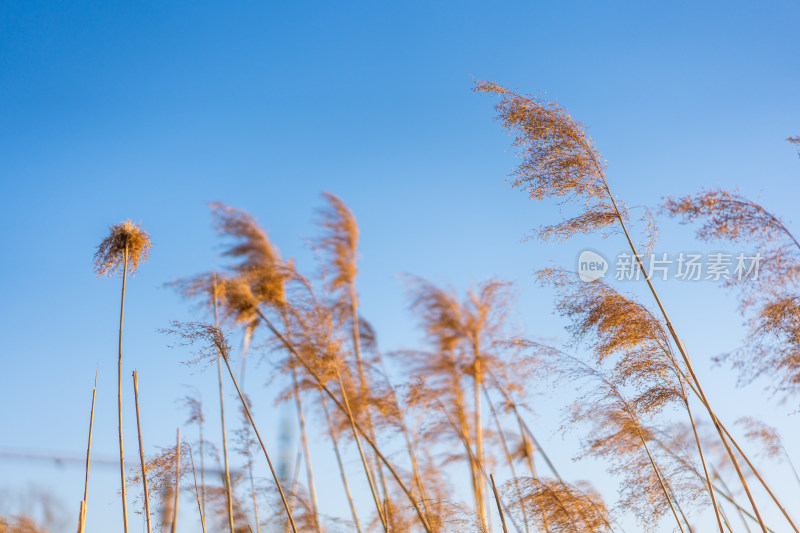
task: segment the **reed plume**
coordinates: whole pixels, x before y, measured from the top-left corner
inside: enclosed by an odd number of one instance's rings
[[[237,262],[233,269],[245,278],[249,284],[253,296],[261,303],[280,306],[286,303],[285,282],[292,277],[292,268],[281,261],[279,254],[255,219],[244,211],[232,208],[220,203],[212,203],[211,208],[215,228],[220,236],[233,240],[222,256],[234,258]]]
[[[789,142],[795,144],[800,144],[800,136],[795,136],[797,137],[790,137],[786,139]],[[798,156],[800,156],[800,150],[798,150]]]
[[[738,288],[741,295],[743,313],[748,315],[749,330],[747,340],[742,348],[720,358],[730,360],[740,372],[742,382],[748,383],[765,374],[773,376],[770,385],[773,391],[786,397],[800,393],[800,375],[797,363],[800,358],[800,305],[797,300],[800,289],[800,244],[780,217],[736,191],[711,190],[678,199],[667,199],[664,208],[669,214],[680,218],[683,223],[700,223],[696,233],[699,239],[707,241],[725,240],[730,242],[752,244],[756,249],[748,257],[760,256],[757,271],[751,271],[752,265],[747,265],[740,270],[737,260],[737,269],[724,285]]]
[[[704,241],[724,241],[754,245],[761,258],[756,272],[750,272],[748,268],[737,272],[724,282],[727,286],[737,286],[741,291],[743,309],[772,300],[788,291],[796,291],[800,282],[800,244],[782,219],[761,205],[743,196],[740,192],[718,189],[702,191],[696,195],[665,199],[664,211],[670,215],[679,218],[682,224],[699,223],[696,233],[697,238]]]
[[[554,198],[579,204],[582,210],[579,215],[538,231],[538,236],[545,240],[553,236],[567,238],[579,233],[598,232],[604,237],[619,230],[624,235],[636,264],[656,304],[675,347],[679,352],[692,383],[692,390],[698,397],[715,424],[718,434],[736,469],[740,481],[757,517],[761,516],[727,435],[710,404],[690,361],[689,356],[673,325],[644,265],[639,249],[629,228],[629,217],[625,205],[612,194],[605,173],[605,166],[593,141],[580,123],[572,119],[563,108],[534,97],[524,96],[505,89],[494,83],[478,82],[475,90],[500,97],[495,109],[506,130],[515,133],[513,145],[519,150],[522,161],[515,171],[512,186],[526,190],[533,199]],[[719,532],[725,532],[718,517]],[[648,244],[652,243],[652,236],[645,236]],[[761,520],[762,531],[766,532],[766,527]]]
[[[613,368],[610,377],[619,387],[630,386],[636,390],[638,396],[632,401],[641,413],[656,414],[673,402],[688,403],[683,378],[686,373],[682,364],[676,360],[671,347],[669,336],[663,324],[646,308],[637,302],[623,295],[601,280],[591,283],[581,283],[573,273],[555,269],[546,269],[538,273],[539,280],[558,290],[557,311],[572,322],[568,328],[575,344],[583,342],[588,344],[598,365],[611,364]]]
[[[48,530],[36,523],[36,521],[31,517],[24,515],[14,515],[16,516],[4,517],[0,516],[0,532],[5,533],[50,533]]]
[[[189,411],[189,417],[185,423],[187,424],[194,424],[198,425],[199,437],[200,467],[200,483],[198,496],[199,502],[198,502],[201,520],[205,529],[205,510],[206,506],[205,479],[205,453],[204,424],[205,420],[202,403],[202,399],[198,392],[198,397],[190,396],[184,397],[184,405]],[[194,475],[194,469],[193,456],[189,454],[192,461],[192,470]]]
[[[359,307],[356,285],[357,265],[356,267],[359,229],[354,215],[341,199],[335,195],[326,192],[322,194],[329,205],[319,211],[319,224],[323,231],[315,244],[327,261],[325,267],[327,292],[335,298],[334,307],[342,310],[342,314],[349,318],[353,352],[359,381],[359,393],[364,399],[368,396],[370,388],[362,358]],[[386,482],[380,462],[373,454],[374,468],[370,465],[370,476],[377,472],[381,485],[384,499],[389,498]],[[365,423],[371,438],[376,439],[373,418],[368,404],[367,406]]]
[[[651,431],[643,422],[643,418],[647,413],[642,404],[628,398],[620,387],[599,370],[573,357],[561,352],[554,352],[552,361],[553,375],[567,381],[588,380],[593,386],[572,404],[562,428],[566,429],[581,424],[590,424],[589,436],[584,442],[581,456],[608,460],[610,473],[621,476],[623,481],[620,491],[621,496],[620,507],[630,511],[646,526],[652,526],[666,513],[671,512],[679,529],[685,531],[679,513],[683,514],[680,505],[681,488],[675,479],[668,479],[664,474],[663,466],[653,452]]]
[[[99,245],[94,257],[94,269],[98,276],[109,277],[117,273],[132,276],[142,263],[148,260],[151,247],[149,235],[142,229],[140,224],[133,224],[129,219],[121,224],[110,226],[109,234]]]
[[[168,285],[176,289],[184,298],[198,300],[205,311],[213,313],[215,328],[220,325],[220,307],[223,315],[223,320],[235,322],[253,320],[254,316],[253,312],[242,315],[237,309],[237,305],[232,305],[228,302],[240,298],[239,291],[246,289],[248,297],[250,293],[249,286],[236,279],[219,276],[216,271],[174,281]],[[228,515],[228,527],[230,533],[235,533],[233,498],[230,475],[225,417],[223,380],[221,361],[216,360],[218,384],[223,455],[224,477]],[[243,289],[239,289],[241,285],[245,285]]]
[[[473,431],[470,422],[474,420],[467,401],[467,392],[463,384],[464,370],[470,366],[468,355],[463,349],[462,320],[461,307],[455,296],[424,281],[417,280],[411,285],[412,301],[411,307],[416,313],[432,347],[430,351],[408,351],[395,354],[409,360],[413,366],[415,374],[427,376],[424,383],[417,383],[409,400],[409,404],[427,411],[431,417],[423,434],[425,438],[432,438],[435,434],[440,439],[447,437],[456,439],[465,448],[463,453],[452,452],[444,457],[445,462],[466,458],[468,462],[475,510],[485,528],[485,514],[481,511],[483,507],[482,482],[479,471],[481,466],[475,460]]]
[[[676,403],[685,409],[696,438],[695,443],[703,468],[709,493],[719,528],[723,526],[702,447],[687,394],[691,387],[687,380],[688,373],[684,364],[673,352],[666,327],[650,310],[599,280],[592,283],[580,283],[574,274],[554,269],[539,271],[539,279],[555,287],[558,292],[557,310],[572,321],[569,329],[575,342],[588,341],[597,364],[609,363],[613,366],[608,378],[619,388],[628,388],[636,393],[630,402],[642,416],[652,417],[671,404]]]
[[[755,308],[749,319],[749,332],[744,346],[740,349],[722,356],[721,360],[732,359],[734,367],[741,369],[742,382],[749,382],[765,373],[774,373],[779,377],[770,385],[774,392],[787,396],[796,394],[798,349],[797,334],[800,313],[796,302],[797,294],[800,289],[800,244],[782,220],[759,204],[747,199],[737,192],[714,190],[676,200],[668,199],[665,203],[665,210],[672,215],[681,217],[683,222],[702,221],[697,237],[706,240],[728,239],[732,242],[747,242],[755,245],[757,254],[764,261],[754,276],[748,276],[749,271],[743,272],[737,263],[737,274],[726,281],[726,285],[740,287],[743,313]],[[794,530],[799,531],[784,507],[727,429],[717,421],[718,428],[726,435],[772,498]],[[738,467],[735,456],[731,455],[734,466]]]
[[[292,263],[283,261],[278,250],[269,239],[266,233],[249,213],[217,203],[211,204],[215,228],[220,235],[231,242],[222,255],[237,260],[231,267],[235,274],[226,280],[222,288],[223,308],[227,317],[245,325],[247,334],[255,329],[259,322],[256,311],[259,305],[275,311],[282,317],[285,327],[285,334],[290,337],[287,313],[287,282],[300,277],[294,270]],[[318,509],[311,457],[306,443],[304,447],[313,517],[318,516]],[[295,396],[302,441],[307,443],[306,431],[301,398]],[[321,531],[318,522],[315,531]]]
[[[800,484],[800,477],[777,429],[759,420],[752,417],[742,417],[736,422],[745,429],[745,438],[760,445],[762,452],[762,456],[780,461],[786,461],[789,465],[792,471],[796,481]]]
[[[128,220],[120,224],[111,226],[109,234],[100,244],[94,257],[94,268],[97,275],[107,277],[120,272],[122,279],[120,311],[118,352],[118,421],[121,493],[123,517],[124,533],[128,533],[127,506],[126,498],[124,452],[123,447],[122,417],[122,346],[124,307],[127,277],[134,274],[138,267],[148,259],[151,246],[149,236],[141,227]]]
[[[234,376],[230,363],[230,345],[219,328],[203,323],[183,323],[173,322],[173,329],[166,331],[180,337],[186,345],[197,345],[198,358],[203,359],[214,358],[221,359],[225,362],[230,377],[239,396],[243,408],[265,456],[276,487],[281,497],[282,503],[289,519],[293,532],[297,533],[297,529],[279,479],[275,471],[266,448],[255,423],[246,400]]]
[[[528,516],[537,517],[536,524],[543,529],[546,525],[553,533],[589,533],[610,531],[610,515],[600,495],[587,483],[570,484],[552,479],[536,479],[525,477],[507,482],[501,490],[512,503],[510,507],[521,518]]]
[[[346,391],[340,366],[337,362],[341,360],[335,348],[338,344],[323,340],[329,337],[326,329],[311,328],[307,331],[321,331],[323,342],[316,342],[317,335],[310,337],[311,343],[302,343],[297,347],[284,336],[260,310],[256,309],[257,314],[264,322],[270,331],[282,344],[287,351],[294,357],[293,361],[299,363],[313,381],[332,401],[338,410],[346,415],[354,432],[354,438],[359,445],[358,434],[364,439],[393,477],[413,507],[426,532],[430,533],[432,529],[420,507],[419,503],[394,466],[380,450],[374,439],[372,439],[355,416]],[[311,317],[322,313],[322,317],[330,316],[323,306],[314,305],[309,308],[312,312]],[[375,501],[378,514],[382,513],[380,502]],[[334,384],[339,385],[340,395],[336,395]],[[330,318],[323,318],[323,322],[330,322]],[[366,461],[361,451],[362,464]],[[331,383],[334,378],[339,382]],[[316,355],[316,359],[310,358]],[[376,497],[374,490],[372,495]]]
[[[484,446],[484,424],[482,415],[483,391],[488,376],[509,375],[508,365],[519,365],[519,376],[526,375],[522,366],[531,362],[505,353],[515,345],[507,341],[512,337],[507,324],[512,301],[510,284],[496,280],[489,280],[478,285],[477,290],[469,291],[461,303],[454,293],[420,279],[412,279],[409,284],[412,301],[411,308],[417,315],[420,323],[433,348],[432,352],[406,352],[412,359],[419,374],[425,375],[428,395],[434,400],[430,410],[446,415],[440,422],[442,429],[449,427],[448,419],[452,419],[458,427],[455,436],[462,440],[466,455],[472,457],[470,468],[476,512],[485,522],[487,518],[485,491],[485,463],[495,459],[487,456]],[[472,380],[472,400],[469,406],[463,379]]]
[[[624,204],[611,201],[604,180],[605,166],[601,159],[599,151],[581,123],[574,120],[565,109],[542,98],[520,95],[491,82],[480,82],[474,87],[476,92],[498,96],[499,100],[495,107],[498,118],[506,130],[516,132],[512,144],[523,160],[511,175],[511,186],[522,190],[536,201],[552,197],[562,204],[572,202],[578,204],[578,214],[555,224],[541,227],[534,231],[534,235],[544,240],[565,240],[577,234],[599,231],[603,236],[617,232],[616,223],[628,214]]]
[[[138,466],[133,469],[128,479],[128,484],[134,486],[144,483],[146,476],[148,493],[148,500],[156,503],[162,510],[159,527],[171,526],[175,509],[175,503],[176,493],[179,489],[181,480],[191,468],[189,446],[185,443],[180,443],[180,448],[176,445],[171,445],[163,448],[159,447],[159,451],[147,458],[144,463],[144,468]],[[179,460],[182,464],[178,465]]]

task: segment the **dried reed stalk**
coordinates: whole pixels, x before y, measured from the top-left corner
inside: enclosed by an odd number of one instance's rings
[[[293,533],[297,533],[297,529],[288,503],[276,472],[274,468],[266,448],[254,421],[244,396],[240,389],[229,363],[228,358],[222,345],[217,344],[220,353],[220,357],[224,360],[234,385],[240,398],[242,405],[264,453],[267,462],[275,483],[279,491],[283,504],[288,516],[292,529]]]
[[[144,503],[147,529],[148,533],[152,533],[149,499],[149,494],[147,482],[147,477],[142,435],[140,419],[140,413],[138,395],[138,372],[134,371],[132,372],[133,380],[135,403],[139,451],[141,465],[144,496]]]
[[[95,270],[98,276],[109,276],[121,270],[122,282],[120,310],[118,354],[118,421],[120,464],[121,498],[123,517],[124,533],[128,533],[128,528],[122,424],[122,351],[124,308],[127,274],[132,275],[140,263],[147,260],[151,246],[148,234],[137,225],[132,224],[129,220],[121,224],[112,226],[109,235],[100,243],[94,257]]]
[[[351,411],[344,406],[326,384],[322,378],[307,361],[260,310],[256,308],[255,312],[265,323],[270,331],[301,364],[333,402],[340,411],[346,414],[350,413],[349,418],[352,426],[359,432],[390,472],[414,508],[426,532],[432,533],[432,529],[428,522],[417,501],[393,466],[382,453],[375,442],[352,416]]]
[[[344,385],[338,364],[336,367],[336,375],[342,395],[346,414],[350,422],[361,460],[381,523],[385,532],[389,532],[389,526],[381,502],[377,493],[375,485],[368,462],[364,454],[355,420],[351,408],[348,396]]]
[[[121,294],[119,330],[118,355],[118,426],[121,487],[121,492],[123,516],[124,528],[124,533],[128,533],[127,503],[125,481],[125,469],[123,445],[122,414],[122,339],[125,295],[128,264],[128,249],[127,242],[124,250],[123,269],[123,278]]]
[[[412,467],[412,471],[414,482],[420,495],[420,503],[430,523],[431,517],[426,496],[412,442],[394,387],[390,381],[388,375],[383,359],[379,354],[383,375],[388,388],[389,396],[396,411],[396,421],[400,428],[403,435],[406,448]]]
[[[294,501],[296,497],[298,481],[299,479],[299,472],[302,458],[302,454],[301,450],[298,450],[295,463],[292,479],[292,483],[290,493],[289,507],[294,509]],[[287,516],[286,525],[284,529],[285,533],[289,533],[290,527],[290,523]]]
[[[481,384],[483,380],[483,373],[481,367],[481,355],[477,340],[473,344],[473,354],[474,358],[473,365],[474,387],[474,419],[476,439],[476,458],[479,464],[483,464],[484,460],[483,441],[483,433],[481,411]],[[484,489],[484,485],[481,478],[476,485],[476,501],[478,504],[478,513],[485,527],[487,523],[487,514],[485,506]]]
[[[245,429],[246,434],[244,438],[244,452],[247,459],[247,466],[250,484],[254,515],[254,520],[256,524],[256,533],[260,533],[260,524],[258,516],[258,509],[255,485],[254,481],[252,456],[250,448],[251,442],[247,425],[247,420],[245,416]],[[254,328],[250,323],[244,329],[244,335],[242,349],[242,359],[240,373],[241,388],[245,389],[245,379],[249,346]]]
[[[193,458],[193,453],[190,445],[189,450],[190,463],[191,465],[196,497],[201,524],[202,529],[203,533],[206,533],[206,527],[205,522],[204,511],[203,506],[201,502],[201,495],[200,491],[198,487],[197,480]]]
[[[308,483],[308,488],[311,501],[311,508],[312,520],[317,533],[321,533],[321,525],[319,520],[318,505],[316,490],[309,446],[308,442],[305,418],[297,377],[296,369],[292,367],[292,393],[294,397],[300,431],[302,448],[306,466],[306,471]],[[286,338],[291,339],[291,325],[287,309],[284,305],[281,309],[281,316],[284,325]]]
[[[224,476],[229,527],[230,533],[235,533],[233,514],[233,502],[230,475],[227,446],[227,439],[225,418],[223,384],[221,364],[219,357],[217,357],[218,383],[220,403],[220,408],[221,426],[223,450]],[[219,299],[216,273],[213,273],[213,307],[214,311],[215,327],[219,328],[218,300]]]
[[[175,459],[175,480],[174,495],[173,512],[171,528],[171,533],[176,533],[177,529],[178,506],[179,502],[179,494],[180,488],[179,484],[180,476],[180,450],[181,446],[180,437],[180,427],[178,427],[177,431]],[[143,479],[144,477],[144,469],[143,471]]]
[[[748,484],[718,419],[704,392],[686,351],[650,278],[626,224],[627,209],[616,200],[609,187],[597,148],[580,123],[573,120],[564,109],[538,99],[521,96],[492,83],[479,82],[475,91],[499,95],[501,99],[496,108],[506,129],[518,131],[513,145],[522,148],[526,161],[517,168],[514,186],[524,188],[532,198],[557,197],[566,200],[585,197],[584,213],[577,217],[538,231],[541,238],[568,238],[577,233],[599,230],[608,231],[609,227],[618,223],[641,273],[688,371],[700,399],[710,416],[764,532],[766,528]],[[723,533],[718,509],[715,509],[721,533]]]
[[[470,446],[468,446],[469,436],[459,424],[453,421],[449,414],[445,413],[448,422],[458,435],[461,440],[465,445],[469,461],[477,467],[477,475],[482,477],[482,479],[489,483],[489,475],[486,471],[483,464],[480,462],[472,451]],[[480,531],[491,531],[482,520],[480,516],[478,516],[479,523],[478,526]],[[514,518],[509,513],[509,517],[518,533],[522,533]]]
[[[798,532],[798,529],[784,507],[766,483],[758,471],[736,441],[730,434],[727,429],[720,422],[720,426],[731,441],[741,456],[745,461],[750,469],[757,478],[776,504],[795,532]]]
[[[349,310],[351,326],[351,338],[359,382],[361,397],[368,398],[369,386],[364,369],[361,346],[360,320],[358,310],[359,305],[356,284],[357,266],[356,266],[359,229],[354,215],[341,199],[330,193],[323,193],[330,207],[322,212],[321,226],[328,231],[319,241],[320,248],[328,252],[333,266],[333,274],[330,286],[332,292],[339,291],[344,304]],[[375,457],[375,465],[385,501],[389,499],[385,478],[379,459]],[[365,411],[366,415],[366,428],[371,438],[376,441],[374,423],[372,419],[372,413],[368,405]],[[375,478],[371,463],[366,467],[368,478]],[[384,515],[385,525],[389,524],[389,517]],[[383,509],[390,508],[387,502]]]
[[[519,499],[522,500],[522,494],[515,469],[513,457],[504,432],[500,419],[492,401],[484,387],[484,396],[485,396],[496,425],[506,459],[509,467],[516,492]],[[526,532],[529,532],[528,521],[525,506],[521,506],[523,524]],[[546,516],[543,512],[543,524],[546,532],[550,530],[547,521]],[[499,499],[497,499],[497,492],[494,483],[493,475],[490,473],[490,477],[496,498],[499,506]],[[505,532],[505,519],[502,520]],[[535,472],[533,475],[535,480]]]
[[[502,527],[504,533],[508,533],[502,504],[496,486],[492,472],[489,475],[497,507],[501,520]],[[525,525],[527,530],[527,522]]]
[[[331,440],[334,450],[343,484],[357,533],[361,533],[361,530],[356,510],[351,493],[348,482],[340,452],[337,437],[331,419],[324,394],[320,389],[322,407],[324,412]]]
[[[311,500],[311,506],[312,520],[317,533],[321,533],[321,528],[318,513],[318,506],[310,453],[307,436],[306,425],[298,383],[295,369],[293,367],[292,372],[293,393],[296,403],[296,407],[301,436],[301,442],[305,459],[309,493]]]
[[[84,497],[81,503],[78,529],[78,533],[84,533],[85,529],[85,525],[86,509],[88,497],[88,488],[90,461],[92,437],[94,411],[96,395],[96,387],[98,366],[96,366],[96,370],[92,397],[92,401],[90,415],[90,422],[85,467],[85,478]]]

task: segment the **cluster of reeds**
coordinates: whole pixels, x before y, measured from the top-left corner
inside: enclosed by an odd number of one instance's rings
[[[465,531],[621,532],[620,517],[632,514],[645,531],[667,524],[683,532],[697,531],[693,518],[708,512],[720,531],[798,531],[783,500],[775,494],[709,398],[639,253],[652,242],[652,221],[638,234],[633,233],[629,210],[612,194],[600,152],[581,124],[555,103],[513,92],[493,83],[479,82],[475,90],[498,97],[498,120],[512,134],[521,159],[511,183],[535,200],[554,199],[575,215],[535,231],[538,238],[564,240],[582,232],[621,236],[638,264],[652,307],[602,281],[582,284],[574,273],[556,268],[539,270],[538,279],[557,291],[556,310],[569,321],[570,347],[555,348],[529,339],[511,321],[515,287],[492,278],[463,293],[416,277],[407,278],[409,308],[426,340],[423,348],[382,352],[374,329],[361,312],[358,283],[358,224],[343,200],[327,192],[318,215],[319,236],[311,242],[320,267],[307,273],[285,258],[250,213],[220,204],[210,205],[214,226],[223,240],[229,266],[170,283],[184,297],[202,304],[195,322],[174,322],[163,331],[196,354],[190,364],[217,368],[221,454],[203,429],[206,415],[200,397],[187,397],[188,425],[197,426],[195,443],[176,441],[148,458],[143,451],[137,372],[133,374],[140,466],[125,470],[122,431],[122,331],[126,279],[146,259],[150,246],[146,232],[129,222],[114,227],[95,255],[99,275],[122,274],[118,367],[118,413],[123,526],[127,533],[127,489],[136,486],[149,532],[158,526],[176,532],[181,490],[189,495],[203,531],[329,531],[442,532]],[[789,395],[798,392],[800,349],[800,247],[781,219],[735,192],[714,191],[667,202],[664,210],[689,222],[700,221],[700,238],[753,242],[768,261],[758,284],[738,284],[751,326],[747,347],[729,357],[751,377],[768,371],[778,378],[775,387]],[[563,478],[535,435],[544,431],[531,422],[531,411],[548,400],[532,394],[542,383],[579,383],[582,393],[564,415],[563,431],[583,430],[581,458],[602,461],[619,484],[619,498],[608,503],[588,481]],[[264,360],[282,389],[277,400],[292,404],[301,440],[293,470],[277,468],[262,435],[275,429],[263,400],[253,402],[244,387],[248,353]],[[754,419],[745,419],[744,437],[768,456],[792,463],[775,430]],[[342,488],[320,487],[311,459],[321,443],[331,447]],[[332,490],[346,494],[348,516],[326,516],[319,505]],[[241,428],[232,432],[225,388],[235,391]],[[768,525],[761,510],[770,504],[778,507],[785,522]],[[87,507],[89,452],[78,530],[83,531]],[[217,462],[220,479],[206,477],[207,460]],[[232,347],[231,334],[241,333],[242,349]],[[467,502],[462,501],[458,485],[469,486]],[[564,352],[581,348],[587,359]],[[257,471],[261,453],[268,470]]]

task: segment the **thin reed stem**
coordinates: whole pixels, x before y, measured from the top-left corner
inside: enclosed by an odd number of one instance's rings
[[[248,419],[255,433],[267,461],[269,468],[280,494],[282,502],[288,516],[292,529],[293,533],[297,533],[297,529],[289,505],[287,501],[279,479],[275,470],[263,441],[253,419],[245,398],[241,391],[234,375],[227,357],[223,356],[223,350],[219,346],[220,357],[218,357],[218,362],[220,358],[224,360],[231,379],[236,389]]]
[[[699,438],[695,421],[688,400],[684,392],[684,398],[697,449],[700,457],[706,482],[720,532],[723,533],[723,528],[720,510],[717,503],[711,478],[709,474],[702,446]],[[683,383],[681,379],[681,387],[683,391]]]
[[[752,533],[750,528],[746,520],[745,521],[745,516],[741,509],[738,505],[734,506],[737,511],[737,513],[741,520],[747,532],[748,533]],[[732,494],[732,492],[724,480],[719,474],[712,466],[712,471],[715,476],[719,481],[722,487],[727,493]]]
[[[150,509],[149,498],[149,494],[147,482],[147,472],[145,458],[143,448],[143,443],[140,418],[140,414],[138,392],[138,371],[132,371],[136,413],[138,439],[143,488],[145,513],[148,533],[152,533]]]
[[[257,500],[253,474],[252,464],[248,465],[250,485],[251,485],[251,493],[253,505],[254,513],[254,520],[256,524],[256,533],[260,533],[260,525],[259,521]]]
[[[755,467],[722,422],[712,413],[710,413],[713,423],[720,434],[724,445],[729,456],[736,469],[740,479],[743,475],[738,467],[738,462],[735,457],[731,455],[733,453],[728,444],[726,437],[732,442],[743,459],[775,503],[796,533],[800,532],[788,513]],[[701,391],[695,388],[695,384],[689,382],[690,389],[702,402]],[[745,486],[745,491],[752,502],[749,490]],[[763,521],[759,523],[763,528],[767,528]],[[760,516],[756,510],[756,517]]]
[[[201,496],[199,491],[198,486],[194,462],[193,459],[193,454],[191,446],[189,448],[189,456],[191,465],[196,497],[201,523],[203,533],[206,533],[206,529],[204,513],[203,508],[201,501]]]
[[[294,347],[275,327],[272,323],[258,308],[254,310],[264,322],[272,333],[297,359],[315,380],[320,387],[334,403],[341,412],[345,413],[348,411],[328,387],[320,376],[298,351]],[[389,461],[380,451],[377,445],[351,416],[351,422],[361,434],[365,440],[372,448],[390,472],[414,508],[427,533],[432,533],[431,527],[420,508],[416,499],[405,484],[402,479]]]
[[[736,441],[724,426],[720,422],[720,426],[741,456],[745,461],[750,469],[757,478],[773,500],[796,533],[798,529],[786,510],[766,483],[758,471]]]
[[[199,421],[199,432],[200,440],[199,444],[200,448],[201,478],[200,486],[201,500],[201,519],[204,525],[205,524],[206,502],[206,496],[204,476],[205,475],[204,460],[204,434],[203,430],[204,418],[202,415]],[[201,416],[202,414],[202,397],[199,397]]]
[[[469,461],[476,465],[478,475],[483,477],[488,483],[489,479],[489,475],[485,470],[482,463],[480,463],[474,455],[470,447],[466,446]],[[448,422],[456,432],[463,443],[468,442],[468,436],[459,425],[454,422],[447,412],[445,415]],[[569,519],[573,526],[577,532],[577,527],[568,511],[559,500],[557,500],[562,509]],[[522,532],[511,514],[508,515],[518,533]],[[483,531],[489,531],[485,527]]]
[[[78,533],[84,533],[85,527],[86,508],[88,499],[88,488],[91,450],[93,427],[94,410],[95,406],[98,365],[96,365],[96,370],[93,389],[90,416],[89,430],[85,468],[85,478],[84,497],[81,503],[79,520]]]
[[[292,483],[290,491],[289,507],[294,509],[294,502],[296,498],[296,494],[299,477],[299,473],[302,457],[302,451],[298,450],[295,463],[292,480]],[[284,529],[285,533],[289,533],[290,527],[290,523],[287,516],[286,525]]]
[[[483,450],[483,433],[481,411],[481,384],[482,380],[481,357],[477,339],[473,341],[473,351],[474,359],[473,363],[474,381],[474,417],[476,442],[476,458],[479,463],[483,464],[484,457]],[[481,519],[484,526],[488,531],[487,520],[487,515],[484,494],[484,485],[480,476],[476,488],[476,492],[475,496],[478,507],[477,511]]]
[[[412,467],[412,471],[414,478],[414,482],[419,492],[421,505],[429,521],[430,519],[430,513],[427,504],[427,500],[414,451],[414,447],[401,409],[393,386],[389,379],[384,363],[383,358],[379,356],[383,374],[393,403],[397,409],[397,413],[398,423],[403,434],[406,447]]]
[[[252,456],[250,443],[249,428],[245,427],[246,432],[245,453],[247,460],[247,466],[250,484],[254,516],[254,520],[256,524],[256,533],[260,533],[260,524],[258,514],[258,509],[256,491],[254,481]],[[242,360],[240,374],[241,388],[245,389],[245,381],[247,362],[247,358],[248,350],[252,334],[252,327],[246,326],[244,330],[244,335],[242,349]]]
[[[307,478],[309,486],[309,491],[311,502],[312,519],[317,533],[321,533],[321,528],[318,513],[318,506],[310,452],[308,443],[305,419],[295,368],[292,369],[293,392],[295,400],[298,419],[301,435],[301,442],[305,458]]]
[[[319,519],[318,504],[310,451],[308,443],[305,419],[297,377],[296,370],[292,367],[292,375],[293,395],[295,399],[297,415],[301,438],[301,442],[305,461],[308,486],[311,502],[311,510],[313,523],[317,533],[321,533],[321,527]],[[291,339],[291,330],[289,317],[285,307],[281,313],[287,338]]]
[[[382,508],[381,502],[377,493],[372,475],[362,447],[355,421],[339,368],[336,366],[336,375],[341,391],[343,400],[347,415],[352,427],[354,437],[365,472],[378,514],[382,524],[384,531],[389,532],[388,524]]]
[[[118,427],[119,441],[120,463],[121,494],[123,517],[124,533],[128,533],[127,503],[125,477],[125,469],[123,443],[122,416],[122,352],[123,330],[124,309],[126,286],[128,267],[128,244],[127,239],[123,253],[123,261],[122,284],[120,310],[119,333],[118,356]]]
[[[176,533],[177,529],[178,513],[179,497],[180,483],[179,485],[180,475],[180,454],[181,450],[180,433],[180,429],[178,426],[177,431],[176,448],[175,471],[175,482],[174,495],[173,512],[171,529],[171,533]]]
[[[498,512],[500,516],[503,532],[504,533],[508,533],[505,518],[503,511],[503,507],[501,503],[500,497],[497,490],[493,475],[491,472],[489,475],[495,499],[497,506]],[[526,526],[526,532],[527,530],[527,523]]]
[[[520,502],[522,502],[523,498],[515,468],[512,454],[510,449],[498,414],[492,401],[484,386],[484,393],[491,412],[496,424],[497,429],[501,442],[510,470],[515,489]],[[522,519],[526,533],[529,532],[527,513],[524,505],[521,505]],[[548,526],[545,513],[542,513],[543,521],[546,531],[548,530]],[[493,474],[490,474],[493,488],[496,495],[496,489],[494,486]],[[505,520],[502,519],[504,530],[505,532]],[[533,473],[534,478],[536,481],[535,473]]]
[[[327,402],[322,390],[320,389],[321,401],[325,415],[330,437],[332,442],[340,473],[347,498],[357,533],[361,533],[361,529],[348,482],[340,452],[338,442],[327,406]]]
[[[217,356],[218,380],[220,404],[221,427],[223,450],[224,474],[228,518],[230,533],[235,533],[233,513],[232,493],[228,458],[226,429],[225,424],[224,396],[221,364],[220,359],[222,355]],[[213,273],[213,302],[215,323],[215,327],[219,328],[218,303],[218,290],[216,273]]]
[[[736,458],[727,441],[719,422],[704,393],[698,378],[695,373],[688,355],[672,323],[650,278],[642,260],[627,228],[625,222],[599,163],[587,145],[587,153],[591,154],[592,161],[597,171],[597,175],[602,179],[602,183],[616,215],[632,253],[664,320],[670,334],[679,351],[697,389],[696,391],[712,419],[722,442],[736,470],[743,487],[753,508],[755,514],[759,520],[762,530],[766,533],[766,527],[751,493],[749,487]]]
[[[734,500],[732,494],[729,494],[719,488],[715,486],[716,492],[735,507],[739,511],[755,523],[761,525],[758,519]],[[772,528],[766,527],[768,533],[776,533]],[[747,530],[750,531],[749,527],[745,525]]]
[[[348,285],[348,294],[350,301],[350,306],[352,329],[352,340],[358,375],[359,379],[360,393],[363,398],[368,398],[369,389],[363,366],[361,351],[359,315],[358,312],[358,301],[355,283],[355,277],[351,276]],[[379,460],[375,456],[376,468],[383,492],[384,500],[389,500],[389,496],[383,471]],[[376,441],[373,419],[369,406],[365,408],[367,429],[370,433],[370,437]],[[369,469],[368,477],[374,477],[372,470],[372,464],[364,467]],[[388,513],[384,518],[387,526],[389,522]],[[388,502],[383,509],[389,509]]]
[[[684,531],[674,506],[672,498],[667,488],[663,479],[659,468],[656,464],[637,423],[637,432],[640,440],[656,475],[660,486],[668,503],[678,526],[681,532]]]

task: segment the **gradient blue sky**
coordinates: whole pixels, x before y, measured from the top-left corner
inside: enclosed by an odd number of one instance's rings
[[[168,444],[185,417],[177,402],[194,384],[213,407],[213,373],[192,373],[156,330],[191,313],[163,282],[221,266],[206,204],[218,200],[254,213],[284,254],[314,267],[303,240],[314,235],[313,215],[322,191],[332,191],[346,201],[361,222],[361,290],[364,314],[375,324],[384,350],[411,346],[418,342],[398,274],[413,273],[462,288],[494,275],[518,283],[520,322],[530,336],[564,339],[563,322],[552,314],[552,293],[535,285],[532,272],[553,262],[571,266],[583,245],[614,255],[625,243],[587,238],[561,245],[523,244],[525,232],[560,216],[557,207],[534,204],[503,181],[514,165],[508,138],[493,121],[492,99],[471,93],[473,78],[484,78],[557,100],[588,126],[607,162],[613,188],[630,205],[658,206],[664,196],[689,193],[711,186],[738,187],[791,220],[796,210],[800,162],[785,137],[800,134],[797,2],[659,3],[406,2],[396,3],[136,2],[5,2],[0,7],[0,280],[3,365],[0,404],[0,449],[83,453],[94,364],[100,364],[94,453],[112,458],[116,452],[114,361],[119,282],[94,278],[90,258],[109,225],[128,218],[142,222],[154,240],[151,260],[129,285],[125,371],[140,370],[147,448]],[[734,298],[711,284],[665,283],[665,299],[728,421],[741,414],[760,415],[781,428],[792,447],[800,444],[794,408],[766,398],[758,385],[736,390],[734,373],[710,366],[710,357],[735,347],[742,332]],[[70,531],[82,496],[82,468],[0,458],[0,496],[46,485],[65,504]],[[541,432],[570,479],[591,478],[612,499],[615,487],[598,465],[570,462],[578,435],[558,436],[557,400],[539,407]],[[114,468],[96,467],[90,490],[89,530],[107,530],[119,523]],[[291,414],[268,408],[275,388],[261,389],[271,370],[264,364],[248,378],[270,434]],[[343,507],[327,447],[318,447],[321,466],[323,511],[337,514]],[[659,252],[702,249],[688,229],[665,220]],[[778,468],[769,471],[793,498],[799,495]],[[135,454],[135,426],[125,424],[128,455]]]

